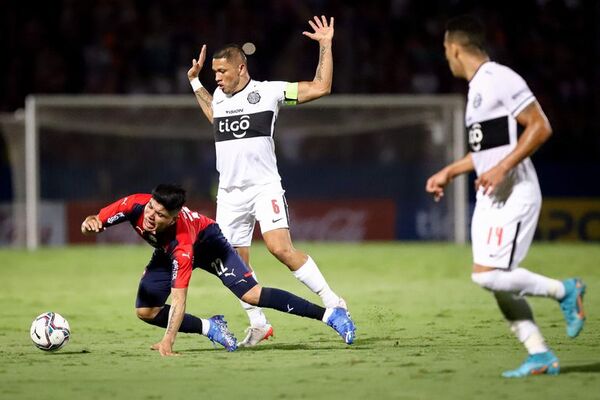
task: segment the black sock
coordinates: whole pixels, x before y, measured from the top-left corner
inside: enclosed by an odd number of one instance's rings
[[[195,333],[202,334],[202,323],[201,319],[194,316],[186,313],[184,316],[182,323],[179,329],[179,332],[188,333]],[[166,304],[153,319],[149,321],[144,321],[150,324],[161,327],[166,328],[168,324],[168,319],[169,315],[170,305]]]
[[[263,287],[260,296],[258,306],[261,307],[275,309],[280,311],[318,320],[322,320],[323,316],[325,312],[325,308],[319,306],[295,295],[289,292],[280,289]]]

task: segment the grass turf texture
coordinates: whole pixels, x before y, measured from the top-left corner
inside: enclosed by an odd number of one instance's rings
[[[470,282],[470,248],[445,244],[327,244],[307,243],[299,245],[316,259],[332,287],[346,298],[358,329],[356,343],[349,347],[325,324],[268,310],[267,314],[275,329],[275,339],[250,349],[229,353],[199,335],[179,334],[175,347],[182,357],[162,358],[148,347],[161,338],[164,330],[143,323],[134,316],[134,300],[139,277],[151,253],[148,247],[76,247],[61,249],[46,249],[30,254],[24,251],[0,250],[0,399],[48,398],[83,399],[236,398],[270,399],[275,398],[464,399],[471,398],[502,399],[597,398],[600,388],[600,298],[596,288],[600,287],[600,245],[535,244],[523,266],[552,277],[581,276],[589,286],[585,301],[588,321],[579,339],[566,338],[564,321],[555,300],[531,298],[536,319],[546,339],[561,360],[561,376],[542,376],[510,381],[499,376],[503,370],[516,368],[526,355],[520,344],[514,339],[490,295]],[[196,269],[188,294],[187,311],[204,318],[222,312],[240,341],[248,321],[236,298],[213,276]],[[45,311],[59,312],[69,320],[72,330],[71,342],[57,353],[46,353],[34,348],[27,334],[33,317]],[[252,262],[263,285],[284,288],[320,304],[320,300],[301,284],[259,244],[252,252]]]

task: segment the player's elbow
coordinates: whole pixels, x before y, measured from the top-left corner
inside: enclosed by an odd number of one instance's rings
[[[552,136],[553,132],[552,128],[548,122],[546,122],[545,139],[547,140]]]
[[[548,120],[546,119],[545,119],[541,121],[540,122],[538,130],[541,143],[544,143],[552,136],[553,132],[552,128]]]
[[[315,99],[328,95],[331,93],[331,84],[323,83],[324,82],[319,82],[313,86],[313,96],[311,96]]]
[[[325,85],[321,90],[321,97],[324,96],[331,94],[331,85]]]
[[[548,119],[540,107],[539,112],[533,113],[532,117],[532,122],[537,132],[537,136],[539,137],[541,144],[547,141],[553,133],[551,125]]]

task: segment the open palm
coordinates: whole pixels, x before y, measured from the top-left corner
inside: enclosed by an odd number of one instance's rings
[[[314,16],[314,23],[311,19],[308,22],[314,32],[303,31],[303,35],[308,37],[319,42],[324,41],[331,41],[333,37],[334,31],[334,19],[332,16],[328,24],[327,19],[323,14],[321,17]]]

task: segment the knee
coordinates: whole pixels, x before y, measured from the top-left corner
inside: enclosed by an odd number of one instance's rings
[[[290,258],[293,255],[294,251],[293,247],[290,245],[274,245],[269,247],[269,250],[272,255],[282,262],[284,262]]]
[[[497,271],[488,271],[484,272],[473,272],[471,276],[472,281],[476,284],[485,289],[489,290],[493,290],[494,285],[493,284],[496,277]]]
[[[257,284],[243,295],[242,294],[241,300],[251,305],[258,305],[260,300],[260,296],[262,288],[261,286]]]
[[[149,321],[153,320],[160,310],[160,308],[136,308],[136,316],[140,319],[144,321]]]

